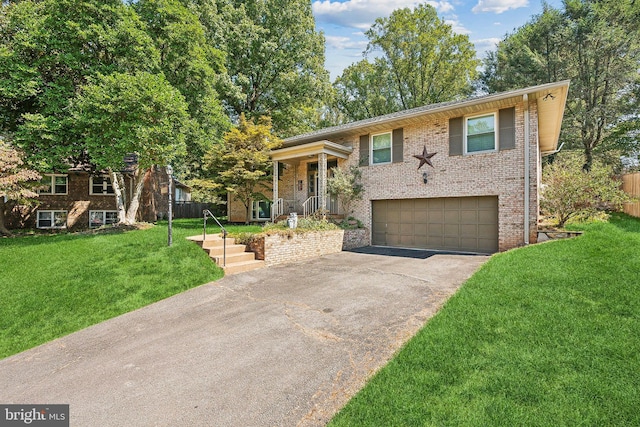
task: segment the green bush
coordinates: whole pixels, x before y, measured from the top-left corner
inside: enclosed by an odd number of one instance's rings
[[[563,154],[543,170],[543,187],[540,205],[544,214],[553,218],[559,227],[563,227],[568,220],[579,217],[584,220],[588,220],[599,215],[604,211],[620,211],[625,201],[630,201],[630,197],[621,190],[621,182],[614,174],[612,168],[594,160],[590,171],[582,170],[583,160],[577,153],[563,153]]]

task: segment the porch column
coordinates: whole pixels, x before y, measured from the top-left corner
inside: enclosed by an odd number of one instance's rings
[[[279,169],[279,162],[274,160],[273,163],[273,175],[272,173],[273,179],[272,185],[273,195],[273,200],[271,212],[271,217],[273,223],[275,220],[278,215],[278,197],[279,199],[278,191],[278,187],[279,175],[278,177]]]
[[[321,209],[323,213],[323,217],[326,213],[327,207],[327,157],[326,153],[319,153],[318,156],[318,173],[319,177],[318,181],[318,195],[320,196],[319,201],[319,209]]]

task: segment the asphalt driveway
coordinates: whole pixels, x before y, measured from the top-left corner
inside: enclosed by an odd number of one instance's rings
[[[70,404],[71,426],[322,426],[364,384],[365,380],[394,354],[488,257],[420,252],[387,251],[383,254],[344,252],[309,261],[273,267],[227,277],[0,361],[0,404]]]

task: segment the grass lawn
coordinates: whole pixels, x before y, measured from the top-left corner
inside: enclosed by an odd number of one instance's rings
[[[39,235],[0,239],[0,359],[113,317],[133,310],[199,285],[218,279],[224,274],[195,243],[185,240],[186,236],[202,233],[202,219],[175,220],[173,224],[173,246],[167,247],[167,222],[161,223],[149,229],[116,233]],[[258,226],[248,228],[231,226],[228,231],[259,230]],[[208,225],[208,233],[219,232],[219,228]]]
[[[536,245],[496,255],[475,274],[443,308],[346,406],[332,421],[331,426],[626,426],[640,425],[640,220],[620,215],[605,223],[584,225],[585,234],[577,238]]]

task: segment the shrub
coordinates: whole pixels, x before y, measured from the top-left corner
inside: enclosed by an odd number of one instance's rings
[[[551,164],[546,166],[543,172],[543,187],[540,205],[544,214],[555,218],[559,227],[563,227],[570,218],[579,217],[587,221],[602,211],[620,211],[624,203],[631,199],[621,189],[621,181],[613,175],[613,170],[602,163],[594,160],[590,171],[583,171],[583,159],[575,153],[564,153]]]

